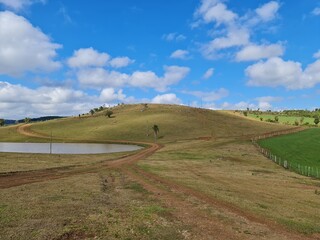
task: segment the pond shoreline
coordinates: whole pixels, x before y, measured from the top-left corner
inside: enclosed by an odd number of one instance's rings
[[[0,142],[0,152],[13,153],[20,153],[51,154],[93,154],[112,153],[134,151],[139,150],[143,148],[143,147],[136,145],[123,144],[99,143],[20,143],[4,142]]]

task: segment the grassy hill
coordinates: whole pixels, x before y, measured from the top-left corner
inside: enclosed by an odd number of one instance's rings
[[[202,137],[224,138],[225,137],[239,137],[247,135],[280,130],[288,127],[281,126],[274,124],[267,124],[243,118],[224,112],[173,105],[163,105],[149,104],[147,109],[142,105],[123,105],[112,108],[113,114],[112,119],[105,116],[107,110],[94,114],[93,116],[87,115],[79,117],[73,117],[38,123],[32,125],[32,130],[50,135],[52,130],[53,137],[66,139],[71,138],[74,140],[89,140],[93,141],[106,140],[124,140],[147,141],[153,141],[153,133],[152,126],[155,124],[159,126],[159,141],[163,143],[183,139],[192,139]]]

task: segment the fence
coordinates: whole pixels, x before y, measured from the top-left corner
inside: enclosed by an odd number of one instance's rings
[[[293,133],[303,130],[303,128],[295,128],[293,129],[287,130],[269,133],[259,136],[252,138],[252,142],[263,155],[284,168],[305,176],[317,178],[320,178],[320,168],[303,165],[299,164],[272,154],[272,152],[260,146],[257,142],[259,140],[282,135]]]

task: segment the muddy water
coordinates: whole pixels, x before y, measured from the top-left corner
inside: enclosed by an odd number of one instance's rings
[[[135,145],[113,144],[104,144],[82,143],[51,143],[53,144],[47,143],[12,143],[0,142],[0,152],[25,153],[41,153],[64,154],[92,154],[111,153],[133,151],[141,149],[142,147]]]

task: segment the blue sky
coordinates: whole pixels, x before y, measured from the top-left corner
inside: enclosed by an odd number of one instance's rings
[[[232,109],[259,108],[264,110],[299,109],[308,109],[319,108],[320,87],[320,0],[287,0],[275,1],[195,0],[159,1],[137,0],[84,1],[74,0],[59,1],[53,0],[0,0],[0,117],[13,119],[49,115],[74,115],[87,112],[93,107],[113,105],[119,103],[173,103],[213,109]]]

